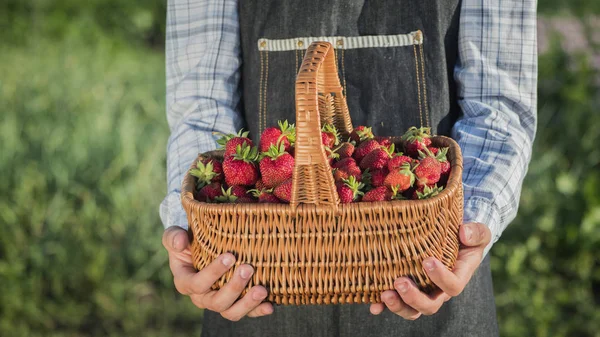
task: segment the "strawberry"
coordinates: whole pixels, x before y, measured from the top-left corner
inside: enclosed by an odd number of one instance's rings
[[[349,166],[356,166],[358,167],[357,163],[354,159],[350,157],[351,158],[345,158],[341,159],[332,165],[333,168],[338,168],[344,169],[348,167]]]
[[[448,148],[446,147],[444,148],[440,148],[437,153],[436,156],[441,165],[441,171],[440,169],[441,174],[439,184],[443,186],[447,183],[451,170],[451,165],[449,161],[447,160],[447,156]]]
[[[351,176],[354,176],[358,181],[362,181],[362,173],[360,169],[353,158],[345,158],[333,164],[334,172],[334,177],[335,181],[339,181],[343,179],[347,179]]]
[[[389,137],[377,136],[373,138],[380,144],[380,145],[388,148],[393,144],[390,138]]]
[[[238,185],[245,186],[250,186],[255,185],[259,177],[259,173],[255,163],[258,156],[258,149],[245,143],[236,148],[235,154],[226,158],[223,163],[223,170],[225,177],[225,182],[230,186]]]
[[[289,124],[287,120],[284,121],[278,121],[279,128],[275,127],[270,127],[264,130],[261,136],[259,143],[259,148],[260,152],[267,152],[272,145],[279,146],[278,144],[281,142],[285,145],[285,151],[290,151],[295,141],[296,135],[295,124]]]
[[[439,150],[438,148],[432,146],[428,146],[428,149],[435,155],[437,155]]]
[[[370,182],[371,186],[376,187],[383,186],[385,181],[386,176],[390,173],[388,169],[384,167],[384,168],[376,170],[373,170],[370,174]]]
[[[222,203],[239,203],[243,200],[251,197],[247,193],[247,189],[242,186],[231,186],[226,190],[221,186],[221,193],[215,200]]]
[[[413,161],[414,160],[410,157],[402,154],[403,153],[398,153],[393,157],[389,160],[387,165],[389,170],[392,171],[401,167],[404,163],[409,163],[410,165]]]
[[[376,149],[372,151],[363,158],[360,162],[360,168],[364,170],[367,169],[375,170],[376,169],[380,169],[387,166],[387,164],[391,157],[394,151],[394,143],[389,147],[391,148],[381,147]]]
[[[386,186],[379,186],[365,193],[362,199],[363,203],[364,202],[391,201],[394,197],[394,193],[391,188],[390,188]]]
[[[335,160],[339,159],[339,155],[336,153],[330,148],[326,146],[324,148],[327,156],[329,165],[331,166],[334,164]]]
[[[337,129],[332,125],[330,124],[325,124],[322,128],[321,136],[323,145],[328,146],[326,147],[332,148],[337,145],[339,144],[339,137]]]
[[[404,149],[406,153],[410,156],[414,157],[418,157],[418,151],[422,151],[426,149],[431,143],[431,136],[429,128],[420,128],[412,127],[407,130],[407,132],[401,137],[404,142]]]
[[[356,126],[358,127],[354,128],[350,135],[351,140],[358,144],[361,142],[375,138],[374,137],[371,127],[361,126]]]
[[[284,182],[276,187],[273,191],[273,194],[280,200],[285,203],[289,203],[291,199],[292,185],[292,179],[289,179]]]
[[[273,189],[253,189],[248,192],[252,193],[255,198],[258,198],[258,203],[281,203],[281,201],[274,195],[273,194]]]
[[[192,168],[190,171],[191,175],[197,178],[197,189],[201,188],[213,182],[223,182],[222,166],[221,162],[215,159],[211,158],[203,158],[196,163],[196,168]]]
[[[198,191],[195,194],[195,199],[199,201],[207,202],[211,202],[212,201],[216,198],[221,195],[222,187],[221,183],[217,182],[213,182],[203,187]]]
[[[292,177],[294,166],[294,158],[289,153],[285,152],[285,144],[280,144],[279,148],[274,145],[271,146],[268,151],[263,153],[259,165],[263,184],[268,188],[272,188],[280,184],[284,181]]]
[[[342,203],[350,203],[356,201],[363,193],[361,190],[365,185],[356,180],[352,175],[351,177],[340,182],[336,183],[337,192],[339,196]]]
[[[376,149],[381,148],[381,146],[377,141],[373,140],[367,140],[363,142],[355,149],[353,156],[355,160],[359,163],[360,163],[365,156]]]
[[[441,173],[441,165],[439,161],[433,155],[428,149],[425,149],[427,156],[424,152],[419,151],[421,159],[418,165],[414,168],[414,172],[416,176],[417,180],[417,186],[434,185],[439,181]]]
[[[403,192],[410,188],[414,184],[415,178],[414,174],[412,173],[411,168],[409,163],[404,163],[402,167],[391,170],[387,176],[384,181],[384,185],[390,187],[395,187],[398,192]]]
[[[217,142],[220,146],[221,149],[225,148],[224,159],[235,154],[237,147],[246,144],[253,147],[253,142],[248,137],[249,132],[244,132],[243,129],[236,134],[223,135]]]
[[[256,183],[255,186],[257,190],[262,191],[264,189],[266,189],[266,187],[263,182],[262,179],[259,178]]]
[[[355,145],[350,142],[342,142],[337,148],[333,150],[339,155],[340,159],[352,157],[353,154],[355,150]]]

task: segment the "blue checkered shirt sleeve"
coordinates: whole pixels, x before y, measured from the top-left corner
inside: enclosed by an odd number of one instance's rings
[[[484,256],[516,215],[523,181],[531,155],[536,128],[537,74],[536,1],[518,1],[466,0],[462,2],[459,39],[459,62],[455,69],[455,76],[458,86],[458,99],[463,115],[453,127],[452,136],[460,144],[464,159],[464,177],[465,207],[464,222],[474,221],[488,225],[492,233],[492,241],[486,248]]]
[[[187,228],[187,218],[180,201],[181,182],[187,170],[199,153],[216,149],[216,144],[213,132],[232,133],[243,127],[243,119],[237,109],[240,99],[240,56],[239,25],[237,13],[237,0],[208,1],[204,0],[169,0],[167,14],[166,44],[167,106],[167,118],[171,133],[167,144],[167,177],[168,193],[160,206],[160,216],[165,227],[176,226]]]

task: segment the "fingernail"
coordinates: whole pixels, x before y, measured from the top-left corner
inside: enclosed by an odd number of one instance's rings
[[[240,272],[240,276],[244,279],[248,279],[252,273],[252,271],[247,268],[241,268]]]
[[[465,236],[467,241],[470,242],[472,238],[472,228],[471,230],[470,226],[464,226],[464,230]]]
[[[428,271],[433,271],[435,269],[435,265],[434,261],[430,260],[426,260],[423,262],[424,268]]]
[[[225,266],[230,267],[234,264],[234,258],[233,258],[229,255],[227,255],[222,258],[222,262]]]
[[[405,282],[401,282],[396,285],[396,289],[401,293],[406,293],[408,289],[408,284]]]

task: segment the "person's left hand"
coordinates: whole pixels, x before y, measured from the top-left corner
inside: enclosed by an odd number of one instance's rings
[[[423,266],[431,281],[440,288],[429,295],[420,291],[412,280],[407,277],[401,277],[395,280],[394,285],[395,290],[384,291],[381,295],[382,303],[371,304],[370,308],[371,314],[378,315],[387,307],[391,311],[408,320],[414,320],[423,315],[434,315],[444,303],[452,297],[460,294],[468,283],[482,259],[484,249],[491,240],[491,233],[488,227],[479,223],[467,223],[459,227],[459,237],[462,244],[454,268],[451,272],[436,258],[430,257],[423,260]]]

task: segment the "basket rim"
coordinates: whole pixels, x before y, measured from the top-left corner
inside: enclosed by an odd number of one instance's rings
[[[437,196],[422,200],[400,200],[369,202],[362,202],[346,204],[339,203],[337,213],[345,212],[346,209],[359,207],[366,210],[387,206],[391,206],[396,209],[400,209],[438,203],[454,194],[458,188],[462,188],[462,172],[463,168],[461,151],[457,142],[450,137],[442,136],[432,136],[432,143],[445,143],[449,148],[449,153],[454,154],[451,163],[451,173],[445,188]],[[196,200],[193,196],[194,181],[188,170],[185,175],[182,184],[181,195],[181,199],[184,209],[192,207],[218,211],[233,210],[244,210],[250,212],[257,212],[269,210],[274,211],[292,211],[291,204],[257,203],[243,203],[239,204],[217,203],[209,203]],[[310,204],[299,204],[297,211],[312,209],[317,209],[317,211],[331,209],[325,206]],[[222,152],[220,151],[212,151],[197,155],[199,157],[205,154],[214,154]],[[399,137],[392,136],[387,138],[399,141]],[[196,163],[195,159],[190,168]]]

